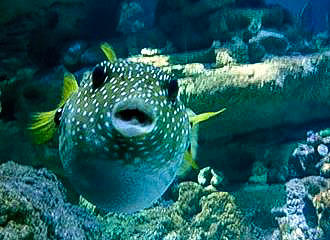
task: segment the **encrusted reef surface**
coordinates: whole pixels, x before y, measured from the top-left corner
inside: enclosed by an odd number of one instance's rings
[[[0,239],[116,239],[120,240],[133,239],[144,239],[148,240],[157,239],[207,239],[211,240],[226,239],[270,239],[274,240],[283,239],[291,240],[302,239],[326,240],[329,235],[329,201],[328,196],[330,181],[320,177],[309,177],[302,179],[293,179],[285,185],[248,185],[237,189],[232,192],[220,191],[210,185],[206,187],[194,182],[183,182],[171,188],[166,200],[164,197],[152,207],[130,215],[109,213],[101,213],[83,199],[80,206],[69,202],[66,191],[61,183],[54,174],[45,169],[33,169],[32,167],[19,165],[13,162],[8,162],[0,166]]]
[[[206,189],[196,183],[190,182],[182,182],[176,190],[177,201],[172,204],[163,202],[163,206],[159,206],[131,215],[110,214],[102,216],[97,216],[83,207],[75,206],[68,202],[65,190],[55,175],[44,169],[33,169],[32,167],[17,165],[13,161],[0,165],[0,239],[147,239],[211,239],[240,239],[243,233],[244,228],[242,215],[236,204],[233,196],[226,192],[219,192],[213,189]]]
[[[100,224],[96,218],[80,207],[69,204],[66,197],[66,192],[62,184],[57,180],[56,176],[45,169],[36,170],[28,166],[23,166],[10,162],[0,165],[0,239],[86,239],[91,239],[101,235],[100,228]]]

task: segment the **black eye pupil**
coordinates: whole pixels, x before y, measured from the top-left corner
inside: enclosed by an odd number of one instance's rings
[[[92,79],[93,87],[96,88],[100,87],[104,82],[106,77],[106,73],[104,69],[106,68],[100,66],[96,66],[93,71],[92,74]]]
[[[174,102],[178,94],[179,86],[178,87],[178,82],[175,78],[175,80],[171,80],[169,83],[168,88],[168,96],[171,101]]]
[[[60,124],[61,117],[62,115],[62,110],[64,109],[60,108],[56,111],[54,118],[54,121],[57,126]]]

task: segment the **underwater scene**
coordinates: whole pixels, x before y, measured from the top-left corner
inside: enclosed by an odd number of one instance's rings
[[[229,240],[330,240],[330,0],[32,0],[0,0],[0,240]]]

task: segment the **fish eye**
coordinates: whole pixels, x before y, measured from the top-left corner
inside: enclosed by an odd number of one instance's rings
[[[170,80],[170,81],[168,85],[168,95],[169,99],[173,102],[175,101],[178,94],[178,92],[179,88],[177,79],[174,79]]]
[[[54,118],[54,121],[57,126],[59,126],[61,120],[62,112],[62,110],[64,109],[60,108],[56,111]]]
[[[106,68],[99,65],[93,69],[92,75],[92,79],[93,87],[96,88],[100,87],[105,81],[107,75]]]

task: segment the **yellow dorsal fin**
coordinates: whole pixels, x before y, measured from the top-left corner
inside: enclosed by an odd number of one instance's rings
[[[45,143],[50,140],[51,140],[55,133],[57,128],[56,124],[54,120],[57,111],[64,106],[65,103],[74,92],[78,90],[78,85],[76,80],[73,74],[67,73],[64,77],[63,87],[61,100],[56,109],[51,111],[45,112],[41,112],[33,114],[31,121],[28,127],[28,129],[32,135],[33,139],[36,144],[41,144]]]
[[[198,115],[192,116],[189,117],[189,120],[192,125],[193,126],[201,122],[208,120],[208,119],[217,115],[225,111],[227,109],[225,108],[222,109],[216,112],[211,112],[203,113]]]
[[[111,63],[115,62],[117,59],[115,52],[111,46],[106,42],[105,42],[101,44],[100,47],[103,52],[107,58]]]

